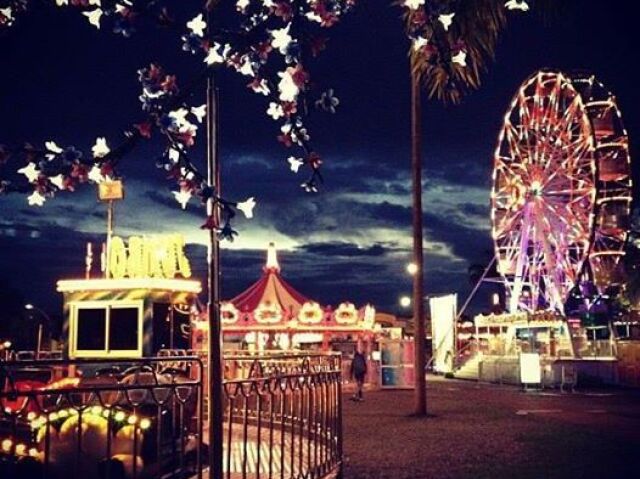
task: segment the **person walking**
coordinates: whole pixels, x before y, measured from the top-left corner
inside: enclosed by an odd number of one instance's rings
[[[363,353],[358,349],[354,354],[351,364],[351,379],[356,381],[357,390],[356,391],[351,399],[355,401],[363,401],[363,387],[367,371],[367,362],[365,357]]]

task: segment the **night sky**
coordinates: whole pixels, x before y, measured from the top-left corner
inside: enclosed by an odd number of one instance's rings
[[[235,73],[221,73],[221,156],[225,196],[241,199],[254,195],[258,202],[254,219],[235,222],[241,236],[222,250],[223,295],[226,299],[240,292],[259,276],[268,241],[277,242],[284,277],[305,294],[328,305],[348,300],[360,305],[370,301],[382,310],[399,311],[398,298],[412,289],[404,265],[411,260],[408,51],[399,9],[386,1],[361,0],[356,10],[330,31],[328,48],[311,68],[314,80],[334,88],[341,102],[335,115],[315,115],[310,124],[314,145],[325,157],[325,185],[318,195],[306,195],[299,186],[305,177],[292,174],[285,160],[291,153],[275,141],[279,126],[264,114],[268,103],[245,88],[246,80]],[[562,9],[543,20],[533,12],[510,14],[510,25],[500,41],[496,62],[484,77],[482,87],[456,107],[424,102],[424,199],[426,238],[426,292],[431,294],[457,291],[462,302],[470,290],[467,267],[490,260],[489,200],[493,150],[505,110],[521,82],[540,67],[590,70],[616,94],[631,140],[632,157],[640,136],[640,90],[635,72],[638,44],[635,2],[606,2],[590,0],[562,0]],[[128,40],[94,28],[75,10],[61,10],[34,1],[34,7],[11,29],[0,36],[0,143],[19,144],[26,141],[40,145],[53,138],[61,145],[74,144],[88,152],[99,135],[116,145],[124,128],[142,118],[136,70],[156,61],[184,82],[200,68],[200,59],[183,52],[177,35],[148,26]],[[75,193],[60,194],[41,208],[28,206],[24,195],[0,197],[0,280],[19,290],[25,298],[53,312],[60,312],[61,300],[54,287],[57,279],[83,276],[86,241],[102,241],[106,223],[105,207],[97,202],[94,187],[87,186]],[[204,280],[203,210],[192,201],[187,211],[181,211],[170,192],[176,188],[153,164],[163,145],[151,142],[134,151],[121,165],[128,198],[116,208],[116,233],[122,235],[182,232],[191,244],[188,250],[197,275]],[[491,289],[480,290],[474,310],[486,307]],[[198,153],[204,169],[203,132],[201,128]]]

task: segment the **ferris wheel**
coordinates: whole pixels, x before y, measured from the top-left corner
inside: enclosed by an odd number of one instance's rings
[[[592,281],[600,291],[620,281],[617,265],[622,256],[628,230],[631,198],[631,180],[628,138],[615,98],[594,76],[543,70],[531,76],[519,88],[505,116],[494,157],[493,184],[491,196],[491,222],[498,271],[505,280],[509,311],[548,309],[564,312],[564,305],[572,288],[582,280]]]

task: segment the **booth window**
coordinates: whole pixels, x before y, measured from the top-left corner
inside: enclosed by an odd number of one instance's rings
[[[142,353],[142,302],[92,302],[88,303],[77,303],[72,305],[70,326],[71,330],[71,346],[70,350],[72,357],[102,357],[106,356],[121,357],[140,357]]]

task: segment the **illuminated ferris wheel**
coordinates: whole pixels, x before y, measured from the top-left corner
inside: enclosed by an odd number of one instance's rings
[[[570,291],[582,279],[590,280],[601,290],[619,281],[617,269],[627,235],[631,197],[631,182],[628,138],[615,98],[594,76],[574,75],[545,70],[534,74],[521,85],[506,114],[495,152],[491,201],[492,236],[494,240],[498,271],[505,279],[509,311],[553,309],[562,313]]]

